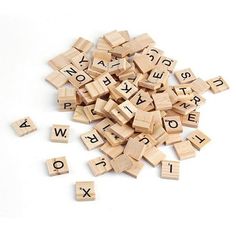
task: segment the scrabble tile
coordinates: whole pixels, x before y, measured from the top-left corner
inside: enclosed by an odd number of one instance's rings
[[[148,81],[154,84],[157,84],[161,86],[165,80],[166,81],[169,77],[169,72],[167,70],[160,68],[156,67],[158,68],[154,68],[151,72],[148,78]]]
[[[93,58],[92,64],[91,65],[91,69],[99,72],[103,73],[107,71],[108,71],[108,63],[110,62],[100,58]]]
[[[68,165],[65,157],[58,157],[56,158],[48,159],[46,162],[47,167],[49,175],[52,176],[60,175],[64,174],[69,173]]]
[[[148,72],[155,68],[155,64],[151,61],[148,55],[136,55],[133,60],[135,64],[140,71],[142,74],[143,72],[143,74]]]
[[[204,104],[206,100],[203,96],[200,95],[195,92],[193,92],[193,98],[189,101],[193,102],[196,107],[197,108]]]
[[[178,71],[177,70],[174,74],[178,81],[178,82],[182,84],[183,83],[189,83],[195,80],[196,78],[196,76],[195,76],[190,68],[189,68],[182,70]]]
[[[108,156],[112,159],[116,158],[117,157],[123,153],[124,147],[125,146],[119,145],[112,147],[114,146],[112,146],[107,142],[100,147],[101,152]]]
[[[210,86],[210,88],[213,93],[217,93],[222,92],[228,89],[229,89],[229,87],[225,80],[220,76],[217,77],[209,80],[207,82]]]
[[[165,56],[161,56],[161,57],[158,62],[157,66],[161,68],[166,69],[170,72],[172,73],[177,63],[177,61],[173,59],[169,58]]]
[[[126,100],[128,99],[135,94],[138,90],[138,88],[128,81],[126,80],[124,81],[118,86],[116,88],[117,93],[121,96]]]
[[[192,144],[196,149],[200,151],[205,145],[211,141],[212,140],[201,131],[200,130],[196,130],[194,131],[190,134],[187,137],[187,138]]]
[[[126,30],[122,30],[124,31],[119,31],[119,32],[123,38],[124,38],[126,42],[130,40],[130,36],[128,31]]]
[[[72,47],[73,48],[71,48],[65,52],[63,53],[62,54],[62,55],[71,61],[72,59],[73,58],[82,53],[79,53],[81,52],[76,49]]]
[[[126,100],[126,101],[117,106],[118,112],[119,110],[121,114],[128,120],[132,119],[134,117],[137,110],[137,108],[128,100]]]
[[[75,88],[67,87],[62,87],[58,89],[58,96],[57,100],[59,104],[59,110],[62,111],[74,111],[76,107],[76,92]]]
[[[105,72],[103,73],[96,78],[97,81],[104,86],[106,86],[108,88],[111,86],[113,86],[117,84],[117,83],[114,79],[108,72]]]
[[[84,53],[79,53],[81,54],[77,55],[71,59],[71,63],[76,67],[81,70],[86,70],[89,66],[89,61],[88,56]]]
[[[121,155],[111,160],[110,163],[112,167],[116,173],[120,173],[131,168],[133,164],[132,160],[126,155],[125,154],[121,154]]]
[[[107,116],[106,115],[106,113],[104,111],[104,106],[106,105],[107,101],[99,98],[97,98],[95,105],[94,110],[96,113],[97,114],[103,117]]]
[[[187,140],[188,141],[184,141],[176,143],[173,145],[176,153],[178,157],[180,160],[184,160],[192,157],[195,157],[195,151],[191,143]]]
[[[144,165],[141,161],[137,161],[131,158],[132,164],[131,168],[128,169],[123,172],[131,176],[132,177],[137,178]]]
[[[155,147],[151,147],[153,148],[150,148],[144,152],[143,156],[144,160],[145,160],[151,165],[154,167],[156,167],[159,163],[165,159],[166,155]]]
[[[86,73],[82,70],[80,70],[71,64],[69,65],[68,65],[59,71],[66,76],[71,84],[77,89],[78,89],[82,86],[92,81],[93,79]]]
[[[108,44],[112,47],[115,47],[120,45],[126,42],[125,38],[117,31],[116,30],[111,32],[110,32],[104,35],[104,38]]]
[[[175,92],[172,87],[168,87],[166,91],[168,93],[171,103],[174,104],[179,101],[179,98]]]
[[[104,142],[102,138],[95,129],[94,129],[90,131],[85,133],[80,136],[84,144],[87,148],[89,150],[95,149],[95,148],[99,147],[104,144]]]
[[[107,51],[111,50],[112,48],[108,42],[103,38],[100,37],[97,42],[96,47],[97,49]]]
[[[205,81],[199,78],[197,78],[197,79],[190,83],[191,88],[196,92],[196,93],[201,94],[205,93],[210,88],[209,84]]]
[[[91,105],[84,106],[84,112],[87,117],[89,120],[89,122],[93,122],[99,120],[100,120],[104,117],[102,116],[97,114],[94,109],[95,109],[95,104],[91,104]]]
[[[110,52],[103,50],[101,50],[97,49],[92,52],[92,57],[94,58],[98,58],[107,62],[111,61],[112,59],[112,54]]]
[[[158,110],[154,110],[156,111],[152,111],[153,115],[153,124],[156,125],[161,125],[162,123],[162,119],[161,112]]]
[[[129,138],[129,139],[124,149],[124,154],[128,155],[127,156],[131,157],[136,160],[140,160],[142,157],[144,153],[146,148],[145,144],[144,144],[138,140],[133,138]]]
[[[188,114],[184,116],[182,116],[182,125],[193,128],[197,128],[199,123],[200,113],[200,112],[193,111]]]
[[[111,110],[110,115],[114,121],[115,120],[118,124],[122,125],[126,125],[124,124],[128,123],[129,119],[126,119],[117,108],[115,108]]]
[[[96,99],[97,98],[105,95],[109,93],[109,91],[107,87],[100,83],[98,83],[100,82],[96,80],[93,82],[87,83],[85,86],[85,87],[89,94],[92,98],[92,99]]]
[[[88,124],[90,122],[84,111],[84,107],[82,106],[76,106],[76,108],[73,115],[73,120],[76,121],[86,124]]]
[[[110,160],[107,156],[103,155],[103,156],[93,159],[88,162],[89,167],[94,176],[98,176],[108,172],[112,170],[112,168],[110,164]]]
[[[165,142],[165,145],[172,145],[172,144],[180,142],[182,140],[180,134],[178,133],[174,134],[168,134],[168,136]]]
[[[172,108],[172,104],[168,93],[167,92],[163,92],[161,93],[157,93],[152,95],[152,99],[153,98],[156,110],[168,110]]]
[[[87,105],[89,105],[95,102],[97,100],[94,98],[92,98],[85,87],[81,87],[83,88],[79,88],[77,91],[77,92],[81,97],[82,101]]]
[[[80,36],[74,44],[74,45],[72,46],[81,52],[87,52],[92,48],[93,44],[93,43],[81,37]]]
[[[25,117],[25,118],[18,120],[11,124],[11,126],[14,130],[17,135],[19,136],[23,136],[32,132],[36,131],[37,129],[37,128],[33,122],[30,117]]]
[[[96,124],[94,128],[103,136],[104,136],[104,132],[108,130],[109,130],[109,129],[113,124],[114,126],[114,122],[107,118],[106,118],[102,120]]]
[[[103,134],[104,138],[108,141],[110,145],[114,147],[117,146],[118,146],[124,143],[126,141],[111,131],[110,130],[106,130]]]
[[[59,55],[55,57],[48,62],[49,66],[53,67],[52,68],[52,69],[57,70],[59,70],[66,66],[70,64],[70,60],[66,58],[66,57],[62,55]]]
[[[111,52],[113,56],[120,58],[123,58],[129,54],[129,49],[128,47],[118,46],[114,48],[109,52]]]
[[[111,75],[115,75],[113,74],[120,75],[118,74],[122,73],[130,68],[131,66],[127,61],[125,58],[120,58],[122,59],[117,59],[110,62],[109,61],[108,71]]]
[[[122,139],[128,139],[134,132],[134,128],[133,130],[130,126],[126,125],[120,125],[117,123],[115,124],[114,124],[109,128],[111,132],[117,135]]]
[[[76,200],[79,201],[88,201],[95,200],[96,198],[94,182],[92,181],[86,181],[84,182],[76,182]]]
[[[191,112],[196,109],[196,107],[193,103],[188,101],[183,101],[185,102],[178,102],[175,104],[174,104],[172,108],[173,110],[174,111],[182,115],[186,115],[190,113]]]
[[[135,137],[134,139],[138,140],[140,145],[142,143],[146,145],[146,150],[147,150],[155,145],[156,145],[156,140],[149,134],[140,133],[140,134]]]
[[[66,84],[68,80],[63,74],[58,71],[54,71],[49,75],[47,76],[45,80],[47,81],[56,88],[58,89],[59,88]]]
[[[175,161],[163,160],[162,163],[161,174],[161,178],[170,179],[178,180],[179,178],[179,170],[180,166],[179,161]]]
[[[143,53],[144,53],[149,56],[150,60],[153,64],[157,65],[158,61],[160,60],[161,56],[163,53],[163,51],[157,48],[150,46],[144,50]]]
[[[164,126],[168,134],[181,133],[183,130],[182,124],[179,116],[167,116],[169,117],[164,117],[163,120]]]
[[[180,84],[182,85],[178,85],[174,86],[175,93],[177,94],[178,100],[178,101],[182,101],[189,100],[193,98],[192,89],[190,85],[186,84]]]
[[[50,139],[52,142],[64,143],[68,143],[69,139],[69,126],[67,125],[53,125],[51,130],[51,134]]]
[[[147,108],[147,106],[151,104],[153,100],[152,99],[148,92],[146,92],[142,89],[140,89],[130,100],[131,103],[135,106],[136,106],[136,108],[143,110],[146,108]]]
[[[140,110],[137,110],[135,114],[134,120],[132,126],[135,130],[137,132],[139,132],[152,133],[153,129],[153,114],[152,112],[148,112]]]

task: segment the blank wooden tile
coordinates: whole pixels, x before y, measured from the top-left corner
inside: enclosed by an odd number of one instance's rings
[[[217,93],[222,92],[228,89],[229,89],[229,87],[225,80],[220,76],[217,77],[209,80],[207,82],[210,86],[210,88],[213,93]]]
[[[128,168],[130,169],[123,171],[127,174],[135,178],[137,178],[144,165],[141,161],[137,161],[131,158],[132,164],[131,168]]]
[[[187,137],[187,138],[192,144],[196,149],[200,151],[205,145],[211,141],[212,140],[201,131],[200,130],[196,130],[194,131],[190,134]]]
[[[152,99],[153,98],[156,110],[168,110],[172,108],[172,104],[168,93],[167,92],[163,92],[161,93],[157,93],[152,95]]]
[[[89,167],[94,176],[98,176],[103,174],[112,170],[112,168],[110,164],[110,160],[107,156],[103,155],[103,156],[93,159],[88,162]]]
[[[51,74],[46,77],[46,81],[47,81],[51,84],[56,88],[58,89],[59,88],[66,84],[68,80],[63,74],[58,71],[53,71]]]
[[[107,51],[111,50],[112,48],[108,42],[102,37],[98,38],[98,40],[96,46],[97,49]]]
[[[132,126],[135,130],[137,132],[152,133],[153,129],[153,114],[152,112],[148,112],[140,110],[137,110],[135,114],[135,115]]]
[[[95,111],[95,104],[91,104],[91,105],[84,106],[84,110],[85,114],[91,123],[92,122],[96,121],[99,120],[100,120],[104,117],[100,115],[98,115]]]
[[[94,129],[90,131],[85,133],[80,136],[83,142],[89,151],[90,150],[94,149],[98,147],[99,147],[104,144],[104,142],[102,138],[95,129]]]
[[[77,89],[78,89],[82,86],[92,81],[93,80],[87,73],[82,70],[80,70],[71,64],[70,64],[60,70],[61,73],[66,76],[71,84]]]
[[[106,115],[104,111],[104,106],[106,105],[107,101],[103,99],[99,98],[97,98],[95,105],[94,110],[96,113],[97,114],[102,116],[105,117]]]
[[[167,116],[169,117],[164,117],[163,120],[164,126],[167,132],[167,133],[172,134],[177,133],[181,133],[183,130],[182,124],[179,116]]]
[[[164,160],[162,161],[161,174],[161,178],[170,179],[178,180],[179,178],[179,170],[180,166],[179,161],[172,161]]]
[[[52,176],[60,175],[64,174],[69,173],[69,171],[66,159],[65,157],[56,157],[58,158],[53,158],[46,161],[46,163],[49,175]]]
[[[120,106],[119,104],[117,108],[124,117],[128,120],[132,119],[134,117],[137,110],[137,108],[128,100],[126,100],[126,101],[120,104]]]
[[[71,63],[76,67],[81,70],[86,70],[89,66],[89,61],[88,56],[84,53],[79,53],[81,54],[77,55],[71,59]]]
[[[49,65],[55,70],[59,70],[66,66],[70,64],[70,60],[69,59],[62,55],[59,55],[55,57],[48,62]]]
[[[148,55],[135,55],[134,60],[133,60],[135,64],[140,71],[142,74],[143,72],[143,74],[148,72],[155,68],[155,64],[151,61]]]
[[[124,149],[124,146],[120,145],[114,146],[116,147],[111,146],[107,141],[105,144],[100,147],[101,152],[102,152],[108,156],[112,159],[113,159],[122,154]]]
[[[107,87],[102,83],[98,82],[100,81],[95,80],[94,82],[87,83],[85,86],[85,87],[87,90],[92,99],[96,99],[97,98],[105,95],[109,93],[109,91]]]
[[[127,123],[128,123],[129,119],[126,119],[117,108],[115,108],[111,110],[110,115],[115,121],[121,125],[123,125]]]
[[[110,114],[111,110],[112,110],[118,106],[118,104],[113,100],[111,99],[110,98],[104,106],[103,110],[107,117],[108,116],[109,118]]]
[[[80,36],[74,44],[73,47],[82,52],[87,52],[92,48],[93,44],[93,43],[88,40],[85,39],[81,37]]]
[[[32,132],[36,131],[37,129],[37,128],[33,122],[30,117],[28,117],[18,120],[11,124],[11,126],[14,130],[17,135],[19,136],[23,136]]]
[[[71,47],[73,48],[71,48],[63,53],[62,54],[62,55],[71,61],[72,59],[72,58],[76,57],[76,56],[81,54],[81,52],[77,50],[78,49]]]
[[[96,198],[94,182],[92,181],[85,181],[83,182],[76,182],[76,200],[79,201],[86,201],[95,200]]]
[[[154,167],[156,167],[161,161],[165,159],[166,155],[155,147],[152,147],[150,148],[144,152],[143,157],[148,163]]]
[[[68,143],[69,139],[69,126],[67,125],[59,125],[57,124],[52,126],[50,140],[53,142],[64,143]]]
[[[129,138],[129,139],[124,149],[124,154],[129,155],[127,156],[131,157],[136,160],[140,160],[142,157],[144,153],[146,148],[145,144],[144,144],[138,140],[133,138]]]
[[[79,89],[78,88],[77,92],[81,97],[82,101],[87,105],[89,105],[95,102],[97,100],[94,98],[92,98],[85,87],[83,87]]]
[[[180,160],[184,160],[192,157],[195,157],[195,151],[191,143],[187,140],[188,141],[184,141],[176,143],[173,145],[176,153],[178,157]]]
[[[138,90],[139,89],[127,80],[126,80],[124,81],[118,86],[116,88],[117,93],[121,96],[126,100],[128,99],[135,94]]]
[[[168,134],[168,136],[165,142],[166,145],[172,145],[172,144],[180,142],[182,140],[180,134],[178,133],[174,134]]]
[[[190,85],[191,87],[196,93],[201,94],[205,93],[210,88],[209,84],[205,81],[199,78],[198,78],[192,82],[191,83]]]
[[[121,138],[123,139],[127,139],[134,133],[134,129],[133,129],[128,125],[120,125],[117,123],[115,124],[110,127],[110,131],[117,135]]]
[[[111,52],[113,56],[120,58],[122,58],[128,55],[130,50],[129,49],[128,47],[118,46],[114,48],[109,52]]]
[[[157,66],[161,68],[167,69],[168,71],[172,73],[177,63],[177,61],[173,59],[169,58],[165,56],[161,56],[161,57],[158,62]]]
[[[190,68],[189,68],[182,70],[178,71],[177,70],[174,74],[177,79],[179,82],[179,83],[183,84],[181,83],[189,83],[195,80],[196,78],[196,77]]]
[[[182,115],[186,115],[190,113],[191,112],[196,109],[196,107],[193,102],[185,101],[183,102],[177,102],[177,103],[173,105],[172,110]]]
[[[190,112],[189,114],[182,116],[181,121],[182,121],[182,125],[193,128],[197,128],[199,123],[200,113],[201,112],[192,111],[194,112]]]
[[[132,160],[126,155],[125,154],[121,154],[121,155],[111,160],[110,163],[116,173],[120,173],[131,168],[133,164]]]
[[[76,121],[87,124],[90,122],[84,111],[84,107],[82,106],[76,106],[76,108],[73,115],[73,120]]]
[[[104,38],[108,44],[112,47],[115,47],[120,45],[126,42],[125,38],[117,31],[116,30],[111,32],[110,32],[104,35]]]

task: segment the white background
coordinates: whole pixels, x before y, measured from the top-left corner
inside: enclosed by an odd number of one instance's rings
[[[235,65],[236,45],[235,26],[236,18],[234,1],[188,1],[122,1],[41,1],[24,0],[18,1],[0,0],[0,62],[1,72],[0,101],[1,105],[0,128],[0,235],[59,235],[159,235],[235,235],[236,188],[235,126]],[[198,153],[197,157],[181,162],[180,181],[159,179],[159,169],[146,165],[137,180],[125,175],[108,174],[97,178],[93,177],[87,167],[87,160],[97,157],[98,151],[88,152],[79,140],[79,135],[91,127],[71,121],[71,113],[58,113],[56,106],[56,90],[44,81],[45,76],[52,71],[46,63],[49,59],[68,49],[79,35],[94,41],[101,35],[114,29],[129,30],[132,37],[147,31],[156,41],[157,47],[164,50],[166,55],[178,60],[177,69],[191,67],[195,74],[204,79],[209,79],[215,76],[222,75],[231,87],[228,91],[215,95],[209,92],[205,95],[207,102],[201,109],[200,129],[213,139],[211,143]],[[95,180],[97,200],[93,202],[78,202],[74,200],[74,182],[80,180]],[[64,155],[68,158],[70,174],[56,177],[48,177],[45,165],[45,159]],[[22,138],[17,137],[10,127],[10,123],[25,116],[31,116],[38,127],[38,131]],[[57,144],[49,141],[50,126],[54,123],[71,125],[71,135],[69,144]],[[169,159],[177,159],[171,149],[162,147]]]

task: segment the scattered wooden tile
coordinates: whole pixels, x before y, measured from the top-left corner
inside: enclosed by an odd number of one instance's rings
[[[104,38],[111,47],[115,47],[120,45],[126,42],[125,38],[117,31],[116,30],[111,32],[110,32],[104,35]]]
[[[211,141],[212,140],[201,131],[200,130],[196,130],[194,131],[190,134],[187,137],[187,138],[192,144],[196,149],[200,151],[205,145]]]
[[[168,136],[165,142],[166,145],[171,145],[175,143],[177,143],[181,141],[181,137],[179,133],[174,133],[176,134],[168,134]]]
[[[87,83],[85,86],[85,87],[92,99],[96,99],[97,98],[105,95],[109,93],[109,91],[107,87],[103,84],[96,80],[93,82]]]
[[[59,125],[57,124],[52,126],[50,140],[53,142],[64,143],[68,143],[69,139],[69,126],[67,125]]]
[[[110,164],[110,160],[107,156],[103,155],[103,156],[93,159],[88,162],[89,167],[94,176],[98,176],[108,172],[112,170],[112,168]]]
[[[142,89],[140,89],[130,100],[131,103],[139,109],[143,110],[149,106],[152,102],[153,101],[151,97],[148,92],[146,92]]]
[[[176,143],[173,145],[176,153],[178,157],[180,160],[184,160],[192,157],[195,157],[195,151],[191,143],[187,140],[188,141],[184,141]]]
[[[179,178],[179,170],[180,166],[179,161],[174,161],[164,160],[162,161],[161,174],[161,178],[170,179],[178,180]]]
[[[203,94],[204,93],[208,90],[209,90],[210,87],[208,83],[205,81],[199,78],[198,78],[192,82],[191,83],[190,85],[193,90],[194,91],[199,94]]]
[[[84,111],[84,107],[82,106],[76,106],[76,108],[73,115],[73,120],[76,121],[86,124],[90,123],[90,122]]]
[[[96,198],[94,182],[92,181],[87,181],[85,182],[76,182],[76,200],[79,201],[86,201],[95,200]]]
[[[57,99],[59,106],[59,110],[62,111],[74,111],[76,107],[76,92],[75,88],[67,87],[62,87],[58,89],[58,99]]]
[[[88,40],[85,39],[81,37],[80,36],[74,44],[73,47],[75,48],[81,52],[87,52],[92,48],[93,44],[93,43]]]
[[[115,124],[114,124],[109,128],[111,132],[117,135],[122,139],[128,139],[134,132],[134,128],[133,130],[130,126],[126,125],[120,125],[117,123]]]
[[[152,70],[153,68],[154,70],[155,65],[150,59],[148,55],[135,55],[134,60],[135,65],[137,66],[141,73],[143,73],[143,74],[148,72]]]
[[[37,130],[37,128],[33,122],[30,117],[25,117],[27,118],[20,119],[11,124],[11,126],[14,130],[17,135],[19,136],[23,136],[27,134],[31,133]]]
[[[177,70],[174,74],[177,79],[179,82],[179,83],[183,84],[181,83],[189,83],[195,80],[196,78],[196,77],[190,68],[189,68],[182,70],[178,71]]]
[[[109,142],[106,142],[105,144],[100,147],[101,152],[102,152],[106,155],[110,157],[112,159],[116,158],[117,157],[123,153],[124,147],[125,146],[120,145],[114,146],[114,147],[109,144]]]
[[[107,101],[103,99],[99,98],[96,100],[96,101],[95,105],[94,110],[96,113],[97,114],[103,117],[107,116],[106,115],[104,111],[104,106],[106,105]]]
[[[183,116],[182,117],[181,122],[182,120],[182,125],[193,128],[197,128],[199,123],[200,113],[200,112],[193,111],[188,114]]]
[[[128,100],[126,100],[126,101],[117,106],[118,112],[119,110],[121,114],[128,120],[132,119],[134,117],[137,110],[137,108]]]
[[[193,103],[188,101],[183,101],[185,102],[178,102],[175,104],[174,104],[172,108],[173,110],[174,111],[182,115],[186,115],[190,113],[191,112],[196,109],[196,107]]]
[[[125,154],[121,154],[121,155],[111,160],[110,163],[112,167],[116,173],[120,173],[131,168],[133,164],[133,163],[130,158],[126,155]]]
[[[131,158],[132,164],[131,168],[128,168],[130,169],[124,171],[124,172],[132,177],[137,178],[144,165],[141,161],[137,161]]]
[[[125,99],[127,100],[128,99],[135,94],[138,90],[138,88],[128,81],[126,80],[124,81],[118,86],[116,88],[117,93]]]
[[[87,105],[89,105],[95,102],[97,100],[94,98],[92,98],[85,87],[81,87],[83,88],[79,88],[77,91],[77,92],[81,98],[83,102]]]
[[[200,95],[195,92],[193,92],[193,98],[189,101],[193,102],[196,107],[197,108],[204,104],[206,100],[203,96]]]
[[[169,58],[165,56],[161,56],[161,57],[158,62],[157,66],[161,68],[166,69],[171,73],[172,73],[176,65],[177,61],[173,59]]]
[[[207,82],[210,86],[210,88],[213,93],[217,93],[222,92],[228,89],[229,89],[229,87],[225,80],[220,76],[217,77],[209,80]]]
[[[59,88],[66,84],[68,80],[63,74],[58,71],[53,71],[51,74],[46,77],[46,81],[47,81],[51,84],[56,88],[58,89]]]
[[[114,122],[107,118],[106,118],[102,120],[96,124],[94,128],[103,136],[104,136],[104,132],[108,130],[109,130],[109,129],[113,124],[114,126]]]
[[[94,149],[98,147],[99,147],[104,144],[104,142],[102,138],[95,129],[94,129],[90,131],[85,133],[80,136],[83,142],[89,151],[90,150]]]
[[[168,93],[167,92],[163,92],[161,93],[157,93],[152,95],[152,99],[153,98],[156,110],[168,110],[172,108],[172,104]]]
[[[59,55],[55,57],[48,62],[48,64],[53,68],[51,69],[58,70],[59,70],[66,66],[70,64],[70,60],[64,56],[63,55]]]
[[[166,155],[155,147],[152,147],[150,148],[144,152],[143,157],[148,163],[154,167],[156,167],[159,163],[165,159]]]
[[[89,120],[89,122],[93,122],[99,120],[100,120],[104,117],[100,115],[95,112],[95,104],[91,104],[91,105],[84,106],[84,112],[85,114]]]
[[[64,174],[69,173],[68,165],[65,157],[56,157],[58,158],[53,158],[46,161],[46,163],[49,175],[52,176],[60,175]]]
[[[86,54],[84,53],[79,53],[81,54],[77,55],[71,59],[71,63],[76,67],[81,70],[86,70],[89,66],[89,60]]]
[[[181,133],[183,130],[182,124],[179,116],[167,116],[169,117],[164,117],[163,120],[164,126],[168,134]]]

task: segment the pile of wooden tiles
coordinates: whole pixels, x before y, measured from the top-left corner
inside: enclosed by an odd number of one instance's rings
[[[94,48],[92,42],[80,37],[70,49],[50,60],[49,65],[55,70],[45,79],[58,89],[57,103],[59,111],[74,111],[73,120],[87,124],[95,122],[93,129],[81,135],[81,139],[88,150],[99,148],[102,152],[101,156],[87,162],[92,174],[96,176],[112,171],[119,173],[124,172],[136,178],[143,167],[142,158],[154,167],[161,165],[161,178],[179,179],[179,161],[166,160],[166,155],[158,149],[162,145],[172,145],[179,160],[184,160],[195,156],[195,149],[201,150],[211,139],[198,129],[200,114],[198,109],[206,101],[202,94],[211,89],[213,93],[221,92],[229,88],[226,82],[221,76],[205,81],[197,77],[190,68],[174,71],[177,61],[164,55],[163,51],[155,47],[155,42],[147,33],[134,38],[130,38],[128,31],[112,31],[99,38]],[[95,198],[93,182],[78,182],[76,186],[77,200],[90,200]],[[48,169],[51,175],[68,173],[68,169],[63,156],[62,158],[49,160]],[[69,131],[69,127],[56,126],[59,130],[52,129],[51,141],[66,142],[69,136],[64,134]],[[184,126],[195,128],[185,139],[180,138]],[[173,86],[169,85],[169,78],[174,75],[179,83]],[[89,186],[92,191],[91,198],[83,186]]]

